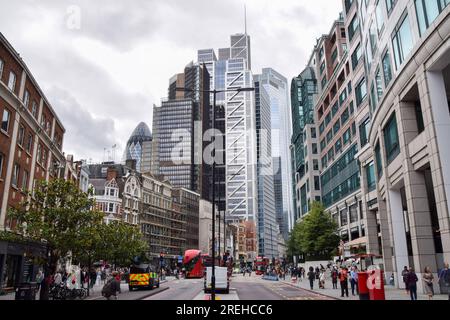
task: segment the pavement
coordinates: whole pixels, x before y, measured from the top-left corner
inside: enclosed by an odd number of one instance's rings
[[[160,288],[156,288],[152,290],[137,290],[130,292],[128,288],[128,284],[124,282],[121,283],[121,293],[118,297],[119,300],[141,300],[160,293],[165,291],[169,289],[168,283],[174,280],[174,277],[168,277],[160,282]],[[103,287],[103,282],[97,282],[91,290],[90,288],[90,295],[84,300],[104,300],[105,298],[101,295],[101,291]],[[12,292],[5,295],[0,296],[0,301],[5,300],[15,300],[15,292]],[[39,296],[39,291],[36,295],[37,299]]]
[[[291,277],[286,277],[286,280],[281,280],[281,282],[285,283],[293,287],[301,288],[305,290],[323,295],[332,298],[342,300],[360,300],[358,295],[355,291],[355,296],[352,295],[350,283],[349,284],[349,297],[341,297],[341,290],[338,282],[338,289],[332,289],[333,287],[331,279],[327,279],[325,283],[325,289],[318,289],[318,280],[314,281],[313,291],[310,290],[309,280],[303,279],[300,281],[292,282]],[[404,290],[396,288],[392,286],[386,285],[385,288],[385,296],[386,300],[410,300],[410,295]],[[448,300],[448,295],[440,295],[442,294],[433,296],[433,300]],[[429,300],[428,296],[424,294],[418,293],[418,300]]]

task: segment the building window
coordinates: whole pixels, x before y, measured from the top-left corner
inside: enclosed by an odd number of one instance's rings
[[[335,153],[338,154],[342,149],[342,142],[340,138],[339,138],[337,142],[335,144]]]
[[[316,143],[313,143],[312,146],[312,154],[317,155],[318,153],[318,148]]]
[[[360,238],[360,234],[359,229],[358,227],[355,227],[350,230],[351,241],[355,240]]]
[[[384,81],[385,87],[387,87],[392,79],[392,73],[390,57],[389,51],[386,51],[386,52],[383,57],[382,64],[383,62]]]
[[[359,43],[357,47],[352,54],[351,58],[352,62],[352,67],[354,71],[360,60],[362,55],[361,44]]]
[[[23,102],[24,100],[24,104],[26,108],[28,108],[30,96],[28,90],[25,90],[24,98]]]
[[[335,135],[339,132],[340,128],[340,120],[338,117],[338,119],[334,125],[333,128],[334,135]]]
[[[0,80],[1,80],[3,72],[4,64],[3,60],[0,59]]]
[[[22,178],[22,182],[21,187],[22,185],[22,191],[26,192],[25,191],[28,189],[28,179],[29,175],[28,171],[24,170]]]
[[[445,7],[447,5],[450,3],[450,1],[446,0],[415,0],[415,5],[420,34],[421,36],[425,32]]]
[[[42,151],[42,147],[41,144],[38,144],[36,159],[37,163],[41,164]]]
[[[358,221],[358,217],[357,206],[356,204],[349,206],[350,219],[350,223],[354,223]]]
[[[4,109],[3,113],[1,129],[5,132],[8,133],[9,126],[10,120],[10,114],[9,110],[5,109]]]
[[[11,183],[13,187],[18,187],[18,182],[20,170],[20,167],[17,163],[15,164],[14,165],[12,179]]]
[[[11,70],[10,72],[8,84],[8,88],[13,92],[14,92],[16,84],[16,76]]]
[[[400,151],[398,132],[395,112],[394,115],[391,117],[383,131],[384,133],[384,137],[387,161],[389,164],[399,155]]]
[[[390,14],[395,6],[395,5],[397,1],[398,0],[386,0],[386,7],[388,14]]]
[[[409,17],[406,13],[399,26],[395,30],[392,40],[396,65],[396,68],[399,69],[402,64],[411,51],[413,47],[413,43],[412,32],[409,20]]]
[[[375,148],[375,157],[377,173],[378,178],[380,178],[381,177],[383,172],[382,163],[382,159],[381,154],[380,145],[378,142]]]
[[[382,30],[384,27],[384,16],[382,8],[382,2],[383,1],[379,0],[376,6],[376,18],[377,22],[378,34],[381,34]]]
[[[348,220],[347,209],[344,209],[340,211],[340,218],[341,226],[345,226],[348,225]]]
[[[356,103],[357,107],[359,107],[367,96],[367,90],[365,78],[363,78],[356,87],[355,89],[356,93]]]
[[[359,126],[360,138],[361,147],[365,146],[369,141],[369,136],[370,122],[370,118],[368,118]]]
[[[316,176],[314,176],[314,185],[315,191],[320,191],[320,177]]]
[[[358,30],[359,26],[359,22],[358,17],[355,13],[355,15],[351,22],[349,26],[348,32],[349,36],[349,41],[351,42],[355,34]]]
[[[31,112],[34,118],[36,119],[37,117],[37,104],[34,100],[32,103],[32,108]]]
[[[341,124],[344,126],[347,121],[348,121],[350,116],[349,113],[349,109],[347,109],[342,113],[341,118]]]
[[[345,145],[350,142],[351,138],[351,130],[350,128],[344,133],[343,138],[343,144]]]
[[[25,135],[25,129],[23,125],[20,125],[18,135],[18,145],[22,147],[24,143]]]
[[[366,167],[367,185],[369,193],[370,192],[376,189],[376,184],[375,173],[374,164],[373,162],[367,166]]]
[[[417,100],[415,103],[416,123],[417,121],[418,132],[419,134],[423,132],[425,130],[424,125],[423,115],[421,105],[420,100]]]

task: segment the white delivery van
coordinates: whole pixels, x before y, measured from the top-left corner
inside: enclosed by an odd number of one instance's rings
[[[222,292],[226,294],[229,294],[229,289],[230,283],[228,275],[228,269],[225,267],[215,267],[215,291],[218,292]],[[212,271],[212,267],[207,267],[206,277],[205,280],[204,285],[204,289],[205,293],[210,293],[211,291],[211,283]]]

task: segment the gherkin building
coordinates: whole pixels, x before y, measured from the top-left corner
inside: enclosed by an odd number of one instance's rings
[[[142,121],[135,129],[131,135],[127,143],[125,151],[124,150],[123,161],[126,162],[130,160],[136,160],[136,170],[143,173],[150,172],[151,153],[152,143],[152,135],[150,130],[147,124]]]

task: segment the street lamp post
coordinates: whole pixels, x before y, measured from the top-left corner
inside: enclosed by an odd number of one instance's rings
[[[216,158],[215,160],[216,150],[214,146],[213,151],[212,176],[212,181],[213,185],[212,192],[212,266],[211,289],[211,300],[215,300],[215,253],[216,255],[215,248],[216,243],[215,234],[215,225],[216,221],[215,212],[215,185],[216,187],[215,178],[215,174]],[[215,117],[217,94],[220,93],[235,92],[239,93],[246,92],[252,92],[256,89],[251,87],[245,88],[240,88],[224,90],[202,90],[186,88],[181,88],[177,87],[175,91],[194,92],[200,92],[209,94],[213,94],[213,110],[212,129],[215,130]],[[215,139],[215,132],[214,137]]]

